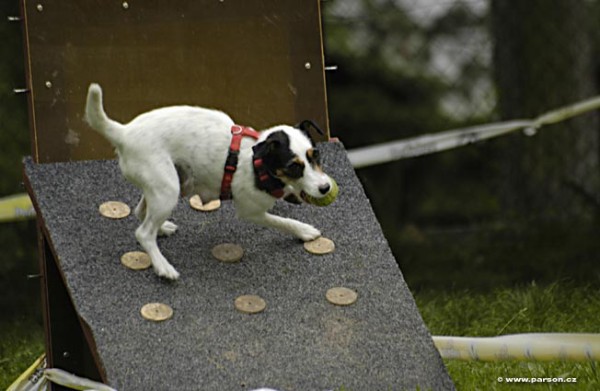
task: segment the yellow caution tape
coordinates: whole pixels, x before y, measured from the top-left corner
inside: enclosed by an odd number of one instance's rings
[[[16,195],[0,198],[0,222],[8,222],[29,219],[35,217],[35,212],[28,194],[18,194]]]
[[[110,386],[78,376],[57,368],[46,368],[47,364],[45,354],[42,354],[35,362],[10,385],[7,391],[50,391],[50,383],[58,384],[70,389],[77,390],[102,391],[117,391]]]
[[[43,372],[46,367],[46,357],[43,353],[39,358],[8,387],[6,391],[21,391],[25,390],[30,391],[43,391],[47,390],[47,382],[43,376]]]

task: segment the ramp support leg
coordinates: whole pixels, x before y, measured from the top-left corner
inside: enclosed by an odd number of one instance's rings
[[[42,277],[42,300],[44,319],[47,364],[48,368],[59,368],[80,376],[93,380],[103,381],[84,331],[84,327],[77,314],[67,290],[57,264],[56,259],[41,228],[38,232],[40,255],[40,269]],[[59,385],[53,385],[52,390],[57,391],[69,390]]]

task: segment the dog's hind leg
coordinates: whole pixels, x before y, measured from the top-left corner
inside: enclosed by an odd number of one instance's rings
[[[169,183],[168,177],[159,187],[160,191],[149,189],[144,193],[144,202],[146,205],[146,211],[143,222],[137,229],[135,234],[138,241],[146,253],[150,256],[153,267],[157,275],[173,280],[178,278],[179,274],[163,255],[158,247],[156,240],[157,236],[164,225],[168,217],[177,203],[179,191],[178,184]]]
[[[142,195],[139,202],[138,203],[134,210],[134,213],[137,218],[141,221],[145,220],[146,212],[146,205],[144,196]]]
[[[158,235],[165,236],[169,236],[174,233],[175,233],[177,229],[177,225],[170,221],[165,221],[161,226],[158,232]],[[139,202],[134,210],[134,214],[137,216],[140,221],[144,221],[146,214],[146,204],[144,196],[142,195]]]
[[[169,236],[176,232],[178,226],[174,223],[170,221],[165,221],[161,226],[158,233],[161,236]]]

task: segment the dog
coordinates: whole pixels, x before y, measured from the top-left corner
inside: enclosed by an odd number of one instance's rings
[[[88,89],[84,120],[115,147],[121,172],[126,179],[142,190],[142,197],[133,212],[142,222],[135,232],[136,239],[149,256],[156,274],[170,280],[178,279],[179,273],[162,254],[157,244],[157,235],[172,235],[178,227],[168,219],[181,196],[197,193],[204,202],[221,198],[225,172],[232,158],[238,162],[229,184],[230,194],[238,217],[260,225],[277,229],[305,241],[314,240],[321,235],[319,230],[308,224],[268,213],[278,198],[283,197],[289,201],[298,203],[306,195],[318,198],[326,196],[332,187],[331,178],[322,171],[318,150],[305,132],[290,125],[278,125],[256,133],[257,139],[246,137],[239,139],[239,152],[231,153],[233,134],[241,128],[224,112],[206,108],[187,106],[173,106],[160,108],[141,114],[125,125],[107,117],[103,105],[102,88],[93,82]]]

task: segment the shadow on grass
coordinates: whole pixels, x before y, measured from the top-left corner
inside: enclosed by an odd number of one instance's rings
[[[413,225],[406,226],[389,240],[409,286],[417,292],[423,289],[446,290],[465,289],[481,291],[530,283],[534,281],[544,285],[559,281],[569,281],[579,285],[600,286],[600,268],[597,267],[600,255],[600,228],[597,224],[574,222],[563,223],[498,224],[461,229],[420,229]]]
[[[44,351],[43,340],[43,331],[40,301],[40,279],[34,276],[39,273],[36,245],[35,221],[24,222],[0,224],[0,247],[3,251],[0,266],[0,333],[0,389],[5,389]]]

